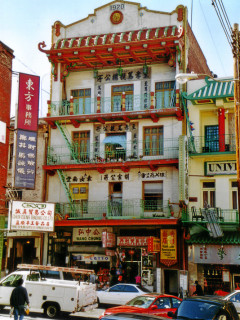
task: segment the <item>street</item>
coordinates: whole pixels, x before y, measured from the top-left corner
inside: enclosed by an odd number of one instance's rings
[[[80,312],[73,314],[69,315],[63,314],[65,313],[58,315],[60,316],[54,319],[58,320],[66,319],[70,320],[81,319],[86,319],[91,320],[98,319],[100,315],[104,312],[105,309],[101,308],[98,308],[91,311],[85,312]],[[44,319],[45,320],[50,318],[45,317],[43,313],[32,313],[30,308],[30,315],[24,317],[25,320],[30,319],[40,320]],[[10,308],[8,307],[0,311],[0,320],[8,319],[10,317],[9,314]],[[11,319],[14,320],[14,318],[12,315]]]

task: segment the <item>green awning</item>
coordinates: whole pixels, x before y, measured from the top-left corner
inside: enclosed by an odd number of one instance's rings
[[[226,233],[225,231],[223,237],[219,238],[215,238],[211,237],[210,236],[208,232],[196,233],[198,234],[191,235],[190,239],[185,241],[189,244],[225,244],[225,245],[229,244],[236,245],[240,244],[240,232],[236,231],[237,232],[231,232],[227,231]]]

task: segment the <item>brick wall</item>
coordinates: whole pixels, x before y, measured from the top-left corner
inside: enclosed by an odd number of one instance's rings
[[[10,119],[11,97],[12,68],[13,50],[8,47],[0,41],[0,120],[7,124],[7,128],[10,125]],[[5,209],[5,198],[6,188],[5,190],[7,175],[8,152],[9,140],[9,130],[7,129],[6,144],[0,143],[0,152],[1,156],[0,161],[0,214],[7,213]]]
[[[202,73],[206,74],[211,75],[211,72],[207,64],[207,61],[192,31],[188,23],[187,31],[188,43],[187,42],[188,50],[188,55],[187,72]]]

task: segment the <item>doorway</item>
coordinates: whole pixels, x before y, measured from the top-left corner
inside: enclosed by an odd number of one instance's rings
[[[110,214],[113,216],[122,216],[122,182],[112,182],[110,183],[109,184],[109,192]]]
[[[179,289],[178,286],[178,270],[171,270],[168,269],[164,270],[164,293],[169,294],[176,296],[178,296]]]

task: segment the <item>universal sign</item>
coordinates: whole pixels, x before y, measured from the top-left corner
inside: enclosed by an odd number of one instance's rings
[[[236,161],[218,161],[214,162],[205,162],[204,164],[205,174],[206,176],[213,175],[233,175],[237,174],[237,170]]]

